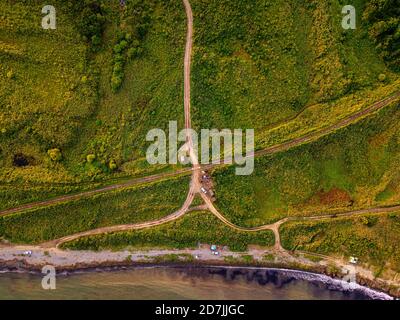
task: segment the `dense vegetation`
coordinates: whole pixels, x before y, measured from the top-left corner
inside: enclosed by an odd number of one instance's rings
[[[195,16],[195,47],[193,67],[193,103],[194,123],[199,128],[254,128],[261,135],[269,126],[294,116],[306,107],[319,103],[333,102],[338,98],[362,89],[372,89],[377,82],[380,74],[387,74],[387,82],[392,76],[376,53],[372,42],[367,35],[367,25],[359,23],[356,30],[343,31],[341,24],[343,2],[335,0],[323,1],[315,0],[306,2],[298,0],[287,1],[281,0],[276,1],[248,0],[234,2],[226,0],[192,0],[192,4]],[[358,13],[363,11],[364,1],[354,1]],[[302,122],[303,128],[308,123]]]
[[[186,177],[145,186],[141,186],[97,195],[92,197],[21,213],[0,217],[0,237],[15,243],[38,243],[59,238],[68,235],[100,227],[141,222],[154,220],[172,213],[178,209],[184,203],[188,187],[188,178]]]
[[[171,168],[159,166],[150,167],[145,160],[146,134],[152,128],[167,129],[169,120],[176,120],[183,128],[183,62],[186,28],[186,19],[182,2],[173,0],[126,0],[124,5],[110,0],[52,1],[57,10],[57,30],[43,30],[40,25],[42,5],[33,0],[20,1],[2,0],[0,8],[0,208],[6,208],[30,201],[91,188],[111,177],[115,179]],[[343,0],[290,0],[191,0],[194,13],[195,31],[192,78],[192,117],[195,128],[255,128],[257,148],[270,146],[325,127],[399,90],[399,9],[395,0],[354,0],[357,13],[364,12],[362,20],[358,18],[357,29],[344,31],[341,26]],[[288,215],[303,215],[399,202],[399,107],[391,107],[372,117],[311,144],[256,161],[256,173],[248,177],[235,176],[232,167],[215,171],[217,205],[228,218],[237,224],[251,226],[267,223]],[[14,242],[38,243],[65,235],[102,226],[155,219],[173,211],[183,202],[188,181],[181,179],[112,193],[28,212],[0,218],[0,235]],[[242,251],[250,243],[265,245],[273,243],[271,232],[247,234],[232,231],[208,214],[196,213],[168,225],[151,230],[86,238],[70,244],[75,248],[93,248],[153,245],[177,247],[194,246],[198,241],[217,242]]]
[[[226,226],[213,215],[206,212],[192,212],[178,220],[164,225],[149,229],[127,232],[121,232],[104,235],[92,236],[83,238],[64,244],[63,247],[77,250],[88,249],[93,250],[108,249],[139,248],[155,247],[160,248],[175,248],[179,249],[188,248],[195,248],[200,243],[215,244],[223,246],[228,246],[231,250],[238,251],[245,251],[249,245],[272,246],[274,243],[274,237],[272,231],[262,231],[253,233],[236,231]]]
[[[155,127],[167,128],[169,120],[178,120],[179,124],[183,124],[182,70],[185,30],[185,15],[182,4],[178,2],[128,0],[123,9],[117,1],[92,0],[88,1],[53,1],[57,14],[57,30],[45,30],[41,29],[42,6],[35,1],[18,2],[7,0],[0,2],[0,181],[8,185],[26,183],[32,186],[32,192],[14,194],[16,188],[2,188],[1,200],[19,203],[78,190],[78,187],[54,188],[48,194],[39,192],[41,184],[73,184],[85,181],[108,179],[112,173],[113,178],[169,169],[161,166],[149,166],[144,158],[147,145],[145,138],[147,131]],[[114,69],[124,73],[117,93],[113,93],[110,83]],[[121,34],[130,41],[121,56],[115,53],[116,46],[121,44]],[[124,63],[116,66],[122,55]]]
[[[359,257],[361,263],[370,263],[379,268],[375,271],[379,271],[383,266],[400,272],[400,248],[398,244],[400,240],[400,213],[392,213],[387,215],[372,215],[334,220],[327,220],[316,222],[291,222],[286,224],[281,227],[281,239],[283,246],[287,249],[292,250],[296,249],[325,254],[333,254],[346,257],[353,256]]]
[[[369,30],[369,34],[374,41],[383,58],[388,64],[392,68],[397,71],[400,71],[400,3],[396,0],[369,0],[367,3],[366,8],[364,12],[363,19],[370,25]]]
[[[149,28],[150,27],[151,15],[153,8],[152,3],[148,2],[135,1],[127,6],[124,6],[118,33],[117,42],[113,49],[113,70],[111,80],[111,88],[114,93],[119,90],[123,82],[124,76],[124,67],[128,60],[137,58],[142,54],[143,50],[142,45]],[[134,19],[136,23],[129,23],[129,19]]]
[[[178,1],[149,1],[127,0],[124,7],[117,1],[92,0],[82,1],[57,1],[53,3],[57,10],[57,30],[42,30],[40,26],[41,6],[34,1],[18,2],[7,0],[1,3],[0,84],[0,131],[0,178],[8,180],[10,174],[16,179],[30,179],[32,174],[40,182],[61,182],[89,179],[102,179],[108,175],[126,175],[150,170],[144,159],[146,147],[145,136],[148,130],[155,127],[166,128],[169,120],[177,120],[181,126],[183,122],[182,101],[182,65],[186,25],[183,4]],[[195,47],[193,61],[193,116],[196,127],[248,127],[256,129],[259,147],[269,144],[270,125],[294,116],[311,104],[330,101],[360,89],[369,90],[378,80],[379,75],[384,74],[389,84],[393,78],[375,53],[373,46],[364,35],[364,26],[360,24],[360,30],[343,33],[340,29],[340,3],[336,1],[312,1],[306,5],[300,1],[236,1],[192,0],[195,19]],[[339,113],[324,113],[330,106],[320,105],[321,118],[334,120]],[[16,166],[12,159],[19,153],[25,160],[21,167]],[[352,104],[338,104],[344,113],[353,111]],[[54,160],[48,150],[59,150],[60,156]],[[357,10],[363,10],[363,1],[356,1]],[[302,117],[301,127],[307,127],[310,123]],[[316,112],[302,113],[307,117]]]
[[[322,138],[315,142],[297,147],[285,152],[257,159],[255,163],[255,172],[249,176],[236,176],[233,168],[217,169],[213,175],[216,185],[217,205],[225,216],[235,223],[246,226],[252,226],[268,223],[289,215],[304,215],[340,211],[348,211],[356,208],[391,204],[400,202],[399,191],[400,172],[398,165],[400,158],[400,125],[398,120],[400,116],[399,104],[398,103],[381,111],[377,114]]]
[[[92,190],[103,185],[99,183],[77,184],[62,184],[58,185],[54,184],[39,184],[34,186],[23,183],[17,183],[6,183],[0,186],[0,210],[14,208],[24,204],[38,201],[44,198],[52,198],[64,194],[78,193],[83,191]]]

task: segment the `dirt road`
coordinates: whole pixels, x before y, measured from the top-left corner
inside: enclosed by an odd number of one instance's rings
[[[194,151],[192,137],[190,133],[191,125],[191,116],[190,112],[191,100],[191,88],[190,84],[191,80],[191,60],[193,41],[193,16],[191,7],[188,0],[183,0],[187,17],[187,37],[184,61],[184,111],[185,117],[186,141],[187,149],[189,153],[193,167],[186,170],[192,171],[192,175],[189,192],[185,202],[179,210],[170,215],[157,220],[138,224],[130,224],[122,225],[100,228],[68,236],[42,244],[41,247],[50,247],[59,246],[63,243],[71,241],[83,237],[106,233],[122,231],[138,230],[157,226],[180,218],[188,211],[193,201],[195,194],[199,192],[200,188],[199,178],[200,170],[200,166],[198,163],[197,157]]]
[[[204,206],[226,225],[238,231],[251,232],[266,230],[270,230],[274,232],[275,238],[275,249],[281,251],[285,250],[281,246],[279,229],[281,225],[288,221],[299,220],[313,220],[330,218],[334,215],[329,215],[309,217],[292,217],[283,219],[272,224],[251,228],[240,227],[234,224],[224,217],[215,207],[210,199],[200,191],[201,186],[199,177],[201,168],[198,162],[197,156],[194,151],[192,137],[189,130],[191,129],[191,61],[193,42],[193,14],[189,0],[183,0],[184,5],[187,17],[187,35],[184,62],[184,108],[186,136],[186,145],[192,164],[192,168],[182,169],[174,172],[155,175],[131,180],[127,182],[106,187],[73,195],[69,195],[48,200],[24,205],[16,208],[5,210],[0,212],[0,216],[49,205],[78,199],[91,196],[95,194],[106,192],[139,184],[156,181],[181,174],[192,173],[189,192],[185,202],[179,210],[170,215],[155,221],[146,222],[138,224],[131,224],[106,227],[88,231],[69,236],[43,244],[46,247],[57,246],[68,241],[74,240],[82,237],[106,233],[121,231],[136,230],[157,226],[177,219],[181,217],[189,211],[195,195],[199,193],[203,199],[205,204]],[[395,100],[400,97],[400,92],[399,92],[326,128],[269,148],[255,152],[248,156],[260,156],[275,153],[313,140],[347,125],[356,120],[361,118],[386,106]],[[354,211],[335,215],[336,217],[356,215],[370,213],[384,213],[399,210],[400,206],[386,208],[374,208]],[[213,164],[205,167],[209,168],[220,164]]]
[[[133,179],[126,182],[108,186],[93,190],[75,194],[62,196],[47,200],[31,203],[0,211],[0,216],[2,216],[37,208],[88,197],[98,194],[142,184],[145,183],[159,181],[168,178],[184,174],[189,174],[199,169],[198,165],[197,167],[180,169],[170,173],[163,173],[140,178]],[[283,151],[311,141],[330,133],[378,110],[388,105],[400,97],[400,92],[397,93],[376,103],[371,106],[344,119],[338,123],[326,128],[286,142],[281,144],[251,153],[248,157],[252,156],[257,157],[268,155]],[[190,95],[185,94],[185,125],[190,127]],[[211,169],[217,166],[223,166],[218,162],[203,166],[204,169]],[[185,79],[190,79],[190,73],[185,72]],[[191,153],[192,162],[197,164],[196,159]],[[189,83],[185,88],[185,92],[191,88]]]
[[[126,231],[139,230],[153,227],[167,223],[178,219],[188,212],[189,208],[193,201],[195,194],[193,188],[191,188],[186,199],[184,204],[180,209],[172,214],[157,220],[135,224],[129,224],[113,226],[100,228],[87,231],[71,235],[58,239],[41,244],[40,246],[44,248],[58,247],[62,244],[66,242],[72,241],[80,238],[90,236],[107,233]]]
[[[188,174],[192,172],[192,168],[185,168],[170,173],[166,173],[158,174],[140,178],[133,179],[126,182],[108,186],[97,189],[79,193],[75,194],[67,195],[43,201],[36,202],[30,203],[13,208],[7,209],[0,212],[0,216],[2,216],[37,208],[51,205],[69,201],[77,200],[88,197],[98,194],[112,191],[120,189],[127,188],[141,184],[153,182],[160,181],[167,178],[174,177],[181,175]]]
[[[226,225],[233,229],[240,231],[247,232],[254,232],[266,230],[270,230],[274,233],[275,239],[275,244],[274,249],[281,251],[285,251],[281,244],[279,228],[284,224],[289,221],[315,221],[329,219],[334,219],[346,217],[352,217],[360,215],[379,213],[383,214],[393,212],[400,211],[400,205],[387,207],[381,207],[362,209],[346,212],[315,216],[303,217],[288,217],[280,220],[272,224],[249,228],[243,227],[238,226],[231,222],[221,214],[208,197],[202,194],[202,197],[209,211],[213,214]]]

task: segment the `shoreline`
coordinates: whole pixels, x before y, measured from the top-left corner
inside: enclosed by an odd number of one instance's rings
[[[140,251],[75,251],[54,249],[48,249],[32,246],[2,246],[0,250],[0,273],[22,273],[41,274],[43,266],[48,265],[54,266],[58,275],[65,276],[89,272],[107,272],[129,270],[139,268],[176,268],[183,269],[189,272],[196,269],[239,271],[248,273],[267,272],[275,271],[283,275],[287,275],[294,279],[322,283],[329,289],[345,292],[355,290],[360,291],[373,299],[380,299],[389,300],[400,297],[400,289],[382,279],[373,279],[357,274],[356,283],[350,287],[342,278],[346,275],[338,268],[334,268],[327,262],[315,262],[286,255],[279,256],[272,250],[250,249],[244,253],[232,252],[224,248],[218,256],[213,255],[207,246],[197,249],[175,250],[156,250],[152,249]],[[271,261],[265,261],[265,255],[275,255]],[[32,250],[32,255],[28,257],[22,254],[27,250]],[[252,257],[252,261],[247,261],[246,257]]]
[[[322,273],[293,269],[271,267],[230,265],[194,264],[187,263],[173,264],[170,263],[158,264],[147,263],[149,264],[137,264],[123,265],[80,266],[80,268],[67,269],[59,271],[57,277],[67,277],[81,274],[131,271],[137,269],[157,268],[168,269],[173,269],[182,271],[189,275],[197,275],[199,271],[206,271],[210,274],[218,274],[224,277],[228,280],[233,280],[238,275],[246,276],[251,281],[256,281],[260,284],[265,284],[271,282],[275,285],[279,286],[284,285],[293,281],[306,281],[310,283],[323,286],[325,290],[360,294],[373,300],[394,300],[395,298],[386,293],[358,284],[351,289],[344,289],[342,280],[332,277]],[[0,275],[11,273],[32,274],[37,276],[42,275],[41,270],[34,267],[26,266],[9,266],[5,269],[0,263]],[[261,274],[264,278],[266,274],[274,276],[272,281],[268,279],[264,283],[260,283],[260,279],[254,276],[258,276]],[[230,274],[234,274],[233,278]]]

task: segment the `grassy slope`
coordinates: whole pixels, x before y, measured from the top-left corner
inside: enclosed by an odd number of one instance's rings
[[[150,15],[150,27],[146,36],[141,45],[143,52],[141,56],[128,62],[124,68],[125,78],[121,89],[116,93],[112,93],[110,83],[112,48],[116,42],[116,33],[120,30],[130,30],[136,23],[134,12],[123,19],[118,13],[118,4],[113,9],[114,16],[107,25],[104,36],[104,48],[96,57],[96,65],[101,66],[100,87],[101,101],[95,121],[91,124],[90,130],[96,132],[94,136],[85,137],[72,152],[80,154],[96,153],[101,158],[108,159],[113,158],[120,164],[124,174],[133,174],[158,169],[153,167],[149,168],[145,158],[146,149],[149,144],[145,139],[147,133],[150,129],[157,128],[166,129],[170,120],[178,121],[179,128],[183,128],[183,61],[185,38],[185,15],[182,3],[171,1],[167,2],[154,0],[147,3],[152,11]]]
[[[234,168],[219,169],[213,174],[216,185],[217,205],[230,220],[238,224],[248,226],[264,224],[289,215],[307,215],[336,210],[347,211],[359,207],[385,205],[400,202],[398,183],[400,176],[398,162],[400,158],[399,137],[400,130],[399,123],[400,112],[397,104],[389,108],[383,110],[374,116],[366,119],[310,144],[304,145],[282,153],[257,159],[255,165],[255,172],[249,176],[235,176]]]
[[[78,180],[103,176],[101,168],[113,158],[124,171],[119,175],[133,174],[161,168],[149,168],[143,158],[146,147],[144,136],[148,130],[155,127],[166,128],[168,120],[177,120],[182,126],[182,63],[185,35],[185,17],[182,4],[174,1],[162,2],[154,0],[145,5],[151,8],[150,29],[141,44],[145,52],[125,66],[125,80],[121,90],[115,94],[111,93],[110,86],[112,48],[115,44],[117,31],[133,29],[138,24],[133,13],[123,17],[117,2],[105,2],[106,24],[101,50],[95,54],[89,53],[87,45],[78,35],[73,17],[69,16],[63,2],[55,2],[58,12],[58,30],[45,32],[40,27],[40,6],[31,1],[16,5],[11,1],[2,2],[1,47],[1,128],[5,130],[0,136],[0,176],[2,180],[27,180],[53,182]],[[287,135],[287,127],[270,129],[271,125],[292,117],[310,104],[332,100],[352,90],[372,87],[381,71],[389,74],[366,38],[363,24],[355,31],[343,33],[338,26],[340,21],[338,1],[321,2],[313,0],[308,6],[296,0],[289,3],[282,1],[243,1],[236,3],[216,1],[194,0],[192,4],[195,15],[195,44],[193,68],[193,104],[194,122],[197,127],[250,127],[256,129],[258,146],[265,146],[280,140],[283,134]],[[341,102],[340,112],[325,113],[328,106],[317,105],[289,128],[292,137],[304,132],[298,128],[318,128],[318,119],[333,119],[354,110],[354,104]],[[16,168],[12,166],[12,158],[18,151],[34,158],[29,168]],[[51,163],[46,153],[50,147],[60,147],[65,157],[61,164]],[[85,156],[94,152],[100,161],[93,166],[85,164]],[[9,79],[5,76],[10,69],[15,73],[15,79]],[[357,7],[361,11],[363,1],[357,1]],[[128,7],[134,6],[134,0],[129,0]],[[89,81],[81,81],[85,75]]]
[[[60,10],[58,17],[58,29],[53,31],[41,30],[41,6],[29,1],[23,4],[12,1],[2,1],[1,6],[2,18],[0,22],[1,41],[0,46],[0,125],[2,132],[0,136],[0,163],[1,167],[0,178],[6,180],[10,174],[25,178],[32,175],[32,170],[37,174],[33,176],[41,181],[67,181],[72,179],[62,165],[51,165],[46,153],[49,148],[55,147],[66,148],[76,137],[76,133],[94,111],[96,100],[95,86],[89,81],[83,85],[80,80],[85,73],[87,46],[76,35],[76,30],[66,14]],[[22,153],[32,158],[31,165],[36,168],[27,172],[22,169],[13,168],[12,159],[16,153]],[[6,76],[9,71],[14,72],[14,78],[10,79]],[[13,48],[11,52],[8,48]]]
[[[400,247],[397,245],[400,240],[400,213],[395,214],[393,213],[388,215],[369,215],[362,217],[340,219],[333,221],[327,220],[316,222],[289,222],[281,227],[281,238],[283,246],[287,249],[291,250],[296,249],[325,254],[334,254],[340,256],[356,256],[360,258],[362,263],[369,262],[379,269],[385,267],[398,271],[400,270]]]
[[[257,135],[256,143],[259,147],[268,145],[270,127],[294,116],[310,105],[330,102],[349,93],[370,89],[376,85],[380,73],[391,74],[380,60],[366,34],[366,26],[360,23],[357,30],[345,32],[341,29],[341,6],[336,0],[326,1],[310,1],[307,5],[302,1],[243,1],[237,2],[209,0],[194,0],[192,4],[195,16],[195,45],[193,75],[193,109],[195,125],[200,128],[255,128]],[[321,113],[324,120],[327,105],[321,105],[318,109],[314,108],[312,116]],[[344,113],[349,112],[354,106],[348,102],[346,106],[340,105],[340,110]],[[363,1],[356,1],[356,7],[361,13]],[[308,126],[307,119],[301,119],[302,128]],[[339,115],[331,113],[329,118],[333,121]]]
[[[224,225],[212,214],[205,212],[192,212],[178,220],[167,224],[150,229],[128,232],[122,232],[104,235],[83,238],[64,244],[65,248],[82,250],[83,249],[99,250],[102,249],[122,249],[128,246],[134,248],[146,248],[150,247],[165,248],[195,248],[198,243],[212,243],[227,246],[232,250],[243,251],[251,244],[265,246],[272,246],[274,243],[274,237],[272,231],[262,231],[254,233],[248,233],[235,231]]]
[[[133,30],[137,23],[134,12],[122,18],[118,2],[105,3],[106,23],[102,46],[98,52],[91,53],[86,43],[79,37],[73,17],[69,16],[66,6],[60,1],[55,3],[58,21],[57,30],[45,31],[41,29],[41,6],[31,1],[22,4],[6,1],[1,4],[2,18],[0,26],[1,41],[0,46],[0,109],[1,179],[7,180],[20,178],[43,182],[72,181],[104,176],[97,168],[85,165],[85,156],[90,153],[95,153],[100,161],[116,160],[119,165],[124,164],[125,174],[139,173],[146,169],[140,160],[144,157],[147,145],[145,138],[147,131],[153,128],[166,128],[169,120],[176,120],[183,126],[183,72],[183,56],[185,33],[185,16],[182,4],[171,1],[167,3],[155,0],[147,4],[151,9],[149,30],[141,44],[143,53],[125,65],[126,76],[121,90],[115,94],[111,93],[110,82],[112,63],[112,49],[116,42],[116,33],[120,30]],[[11,159],[17,153],[23,153],[32,159],[29,168],[14,168]],[[60,148],[63,154],[63,161],[56,165],[48,159],[47,150],[54,147]],[[7,73],[12,69],[16,78],[8,80]],[[136,161],[140,163],[125,164]]]
[[[110,88],[112,49],[116,42],[116,34],[120,29],[132,30],[138,23],[133,12],[123,19],[118,2],[105,2],[106,25],[101,48],[96,53],[91,52],[87,43],[79,36],[79,32],[63,1],[57,1],[53,3],[57,10],[57,30],[41,30],[41,5],[31,1],[16,4],[12,1],[1,2],[0,41],[0,182],[5,183],[1,188],[0,199],[5,207],[82,189],[87,187],[72,186],[60,187],[58,183],[72,184],[87,180],[109,178],[109,172],[103,170],[111,159],[116,160],[120,170],[114,173],[114,178],[129,175],[142,175],[146,172],[163,171],[169,168],[158,166],[149,167],[144,157],[147,144],[145,138],[147,131],[156,127],[165,128],[170,120],[177,120],[182,127],[183,120],[183,101],[182,96],[183,76],[182,69],[185,32],[185,14],[181,3],[154,1],[147,3],[152,10],[150,28],[141,45],[144,53],[126,64],[124,82],[120,91],[114,94]],[[28,167],[13,166],[13,156],[20,152],[31,159]],[[52,162],[47,155],[47,150],[55,147],[60,148],[64,159],[59,163]],[[92,164],[85,163],[86,154],[95,153],[98,159]],[[15,75],[14,79],[8,79],[7,74],[11,69]],[[33,184],[30,188],[26,185],[21,193],[21,182]],[[49,185],[49,192],[44,190],[41,184]],[[15,183],[15,187],[9,189],[10,183]],[[133,5],[133,0],[127,3]]]
[[[42,182],[77,181],[95,177],[104,178],[98,167],[83,163],[87,153],[96,153],[101,161],[116,160],[123,170],[120,175],[150,171],[143,159],[145,147],[144,136],[149,129],[156,127],[165,128],[169,120],[178,120],[182,125],[182,63],[185,29],[185,18],[182,3],[174,1],[152,1],[151,27],[143,43],[144,55],[126,65],[124,85],[118,93],[112,95],[110,87],[112,49],[116,41],[116,31],[136,23],[134,18],[122,21],[117,3],[107,4],[109,16],[100,52],[89,55],[87,46],[77,35],[73,19],[66,14],[60,1],[59,29],[53,33],[40,30],[40,7],[32,0],[16,5],[12,0],[1,3],[0,82],[0,176],[2,181],[32,180]],[[248,127],[256,129],[258,146],[266,146],[320,127],[337,119],[366,105],[364,95],[371,99],[370,88],[376,88],[378,75],[385,72],[390,83],[398,77],[387,70],[376,54],[361,25],[356,31],[343,32],[340,28],[340,6],[338,1],[311,1],[305,6],[302,1],[243,1],[239,2],[192,0],[195,17],[195,43],[193,73],[193,114],[195,127]],[[263,223],[296,211],[312,212],[327,208],[344,208],[353,202],[353,206],[397,201],[398,174],[382,168],[393,164],[396,145],[395,129],[388,129],[375,139],[379,143],[367,145],[360,132],[353,138],[337,135],[310,146],[297,149],[271,159],[260,160],[256,174],[248,179],[221,174],[217,178],[218,204],[232,221],[246,225]],[[25,242],[55,236],[49,229],[42,234],[38,226],[57,214],[47,212],[37,216],[44,220],[29,224]],[[38,189],[23,195],[19,189],[3,187],[2,200],[17,199],[22,202],[39,197]],[[12,157],[18,151],[35,158],[29,168],[12,168]],[[46,154],[47,148],[61,147],[64,157],[63,163],[51,163]],[[288,125],[275,125],[292,118],[309,105],[314,105]],[[385,95],[394,89],[380,88],[373,100]],[[11,70],[15,73],[15,79],[7,79],[7,73]],[[54,193],[71,192],[70,186]],[[356,1],[357,9],[361,11],[363,1]],[[316,146],[322,150],[322,156],[313,151]],[[87,202],[87,211],[97,204]],[[346,151],[340,150],[346,138]],[[373,170],[372,179],[365,168]],[[350,93],[355,93],[340,100],[335,100]],[[94,74],[99,71],[99,84]],[[229,195],[227,186],[234,192]],[[85,75],[89,81],[81,81]]]
[[[98,195],[92,197],[17,214],[0,217],[0,236],[15,243],[38,243],[59,238],[68,235],[100,227],[149,221],[171,214],[181,206],[185,200],[188,187],[188,178],[184,177],[148,185],[131,188]]]

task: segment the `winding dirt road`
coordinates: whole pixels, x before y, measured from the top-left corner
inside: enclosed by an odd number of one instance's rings
[[[191,188],[185,201],[182,207],[177,211],[172,214],[157,220],[135,224],[129,224],[113,226],[100,228],[67,236],[62,238],[47,242],[40,245],[40,246],[45,248],[58,247],[63,243],[75,240],[84,237],[102,234],[109,233],[125,231],[139,230],[153,227],[167,223],[178,219],[184,215],[189,209],[194,199],[195,193]]]
[[[168,173],[158,174],[130,180],[126,182],[108,186],[97,189],[76,194],[63,196],[43,201],[31,203],[14,208],[0,211],[0,216],[2,216],[46,206],[80,199],[98,194],[142,184],[158,181],[171,177],[188,174],[192,174],[188,195],[182,207],[174,213],[157,220],[133,224],[129,224],[106,227],[85,231],[41,244],[39,248],[56,248],[65,243],[85,237],[116,232],[140,230],[157,226],[177,220],[191,210],[208,210],[226,225],[235,230],[245,232],[255,232],[265,230],[273,231],[275,238],[275,244],[273,250],[277,255],[286,256],[293,255],[282,247],[279,228],[288,221],[311,221],[361,215],[375,213],[377,214],[400,211],[400,205],[389,207],[383,207],[363,209],[347,212],[305,217],[287,217],[272,224],[251,228],[237,226],[222,215],[207,196],[200,191],[201,187],[200,179],[201,167],[194,151],[192,137],[190,132],[191,126],[191,61],[193,42],[193,14],[189,0],[183,0],[187,17],[187,36],[184,63],[184,105],[186,137],[186,149],[190,156],[192,168],[187,168]],[[400,91],[391,96],[345,118],[333,125],[280,144],[252,153],[247,157],[256,157],[276,153],[317,139],[368,115],[388,105],[400,97]],[[346,266],[346,262],[334,257],[319,254],[300,251],[296,251],[296,253],[316,256],[335,263],[340,266]],[[195,208],[191,207],[196,194],[200,194],[205,203]],[[365,277],[369,276],[370,270],[357,269],[357,273],[364,275]],[[209,169],[223,164],[219,161],[202,167]]]
[[[205,203],[202,208],[207,209],[225,224],[235,230],[247,232],[255,232],[265,230],[271,230],[275,236],[275,250],[285,251],[281,245],[279,227],[288,221],[301,221],[325,219],[335,217],[351,216],[372,213],[385,213],[400,210],[400,206],[386,207],[365,209],[337,214],[306,217],[291,217],[280,220],[272,224],[251,228],[246,228],[235,225],[222,215],[207,196],[201,192],[200,175],[201,168],[194,150],[192,137],[190,132],[191,126],[191,61],[193,42],[193,14],[189,0],[183,0],[187,17],[187,36],[184,61],[184,106],[186,137],[186,147],[191,159],[192,168],[181,169],[174,172],[159,174],[131,180],[126,182],[72,195],[63,196],[45,201],[37,202],[1,211],[0,216],[11,214],[36,208],[92,196],[101,193],[145,183],[157,181],[170,177],[191,173],[192,175],[188,195],[185,202],[181,208],[172,214],[157,220],[135,224],[129,224],[100,228],[79,233],[41,244],[45,247],[53,247],[83,237],[113,232],[137,230],[158,226],[178,219],[188,212],[196,194],[200,194]],[[316,139],[330,133],[378,110],[388,105],[400,97],[400,91],[391,96],[378,102],[367,108],[353,114],[335,124],[323,129],[263,150],[252,153],[247,157],[261,156],[282,151]],[[217,162],[202,168],[211,168],[218,165],[224,165]]]
[[[266,225],[255,227],[250,228],[242,227],[236,225],[223,216],[208,198],[208,197],[201,195],[206,204],[209,211],[211,212],[220,220],[226,225],[238,231],[249,232],[254,232],[266,230],[270,230],[274,233],[275,239],[275,249],[279,251],[287,251],[281,246],[280,234],[279,230],[281,226],[287,222],[292,221],[316,221],[330,219],[334,219],[346,217],[351,217],[368,214],[383,214],[393,212],[400,211],[400,205],[398,205],[387,207],[381,207],[362,209],[351,211],[346,212],[312,216],[304,217],[287,217],[280,220],[274,223]]]
[[[59,247],[61,244],[78,239],[82,237],[114,232],[138,230],[158,226],[178,219],[188,212],[195,196],[200,190],[200,184],[199,180],[200,170],[200,166],[198,162],[197,156],[194,151],[192,136],[190,131],[191,127],[191,116],[190,112],[191,102],[191,60],[193,41],[193,16],[191,7],[188,0],[183,0],[187,17],[187,35],[184,62],[184,110],[185,118],[186,140],[186,148],[189,153],[193,167],[185,170],[192,173],[189,192],[185,202],[179,210],[172,214],[157,220],[153,221],[136,224],[129,224],[100,228],[79,233],[48,242],[41,245],[43,247]]]
[[[0,216],[8,215],[33,209],[52,205],[88,197],[98,194],[135,186],[145,183],[160,181],[164,179],[186,174],[190,174],[199,170],[198,162],[196,157],[193,153],[193,147],[190,151],[192,163],[196,164],[194,167],[181,169],[168,173],[158,174],[140,178],[136,178],[123,183],[108,186],[93,190],[70,195],[62,196],[47,200],[30,203],[13,208],[0,211]],[[335,124],[321,130],[313,132],[295,139],[251,153],[245,157],[259,157],[284,151],[302,144],[310,142],[330,133],[379,110],[389,105],[400,97],[400,92],[397,92],[389,97],[377,102],[369,107],[358,112],[346,118]],[[185,125],[188,130],[191,124],[190,117],[190,61],[185,63]],[[203,169],[211,169],[220,166],[225,166],[227,165],[218,160],[210,164],[203,166]],[[192,140],[189,134],[187,138],[188,144],[192,145]],[[190,36],[192,37],[192,30]]]

